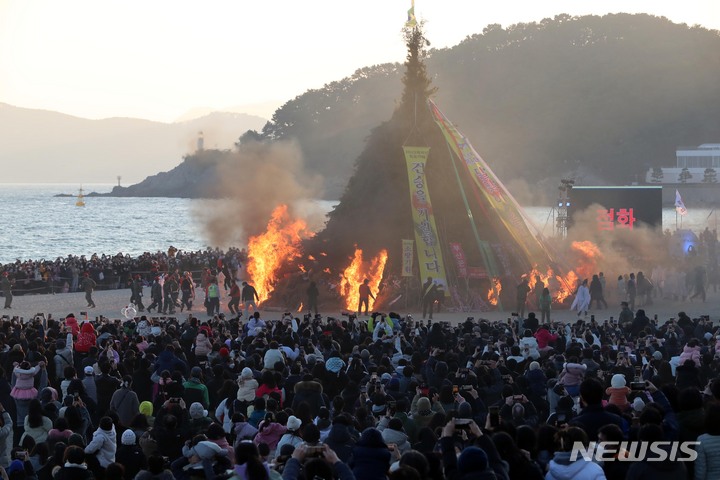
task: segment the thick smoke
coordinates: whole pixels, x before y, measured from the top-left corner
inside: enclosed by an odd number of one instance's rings
[[[649,274],[653,267],[668,264],[669,258],[667,247],[662,231],[636,223],[632,229],[620,228],[615,224],[613,230],[600,230],[597,211],[605,208],[596,204],[574,216],[574,225],[568,232],[565,261],[570,268],[576,269],[583,266],[588,262],[587,258],[577,252],[571,245],[573,241],[590,241],[597,245],[601,254],[599,258],[595,259],[595,268],[593,273],[603,272],[609,283],[620,275],[641,271]]]
[[[249,237],[263,233],[273,210],[282,203],[288,205],[291,215],[304,219],[311,230],[321,227],[325,211],[314,200],[322,196],[323,179],[316,175],[308,175],[304,169],[303,155],[295,142],[278,142],[271,144],[253,142],[244,145],[228,162],[219,166],[217,173],[218,179],[213,196],[220,196],[222,200],[209,202],[195,212],[197,220],[204,225],[204,232],[211,244],[220,246],[239,245],[245,246]]]

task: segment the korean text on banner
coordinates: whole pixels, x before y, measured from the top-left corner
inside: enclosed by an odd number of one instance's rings
[[[413,266],[414,244],[414,240],[402,239],[402,277],[413,277]]]
[[[452,242],[454,243],[449,243],[450,249],[455,259],[456,264],[458,269],[458,277],[463,278],[468,278],[468,271],[465,254],[461,244]]]
[[[411,206],[412,210],[420,273],[423,279],[430,277],[437,283],[444,287],[445,295],[449,297],[449,292],[441,250],[425,175],[425,167],[429,151],[429,147],[403,147],[407,166],[410,186]]]

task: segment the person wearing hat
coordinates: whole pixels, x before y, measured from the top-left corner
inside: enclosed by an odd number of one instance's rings
[[[135,478],[136,474],[147,467],[147,459],[143,452],[141,447],[137,443],[137,438],[135,433],[130,429],[126,429],[121,436],[121,443],[116,452],[115,461],[123,465],[125,470],[125,478]]]
[[[302,424],[302,421],[296,417],[291,415],[288,419],[286,424],[287,428],[286,432],[282,436],[279,441],[276,448],[276,457],[280,455],[280,451],[284,445],[290,445],[295,448],[304,442],[300,432]]]
[[[627,397],[631,393],[631,389],[626,386],[626,377],[622,374],[619,373],[612,376],[611,382],[611,386],[607,388],[605,393],[609,396],[608,403],[615,405],[623,411],[629,409],[630,406]]]
[[[2,289],[3,294],[5,298],[5,302],[4,309],[11,309],[12,299],[13,301],[12,287],[14,283],[14,278],[12,281],[9,277],[9,273],[6,271],[2,273],[2,277],[0,280],[0,289]]]
[[[198,402],[194,402],[189,406],[188,412],[190,419],[189,427],[188,427],[191,437],[200,433],[204,433],[212,423],[212,420],[208,416],[208,410],[204,409],[203,405]]]

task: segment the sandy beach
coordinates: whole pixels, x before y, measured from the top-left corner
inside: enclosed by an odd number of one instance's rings
[[[46,294],[15,296],[12,303],[12,309],[3,311],[3,315],[18,316],[28,320],[38,313],[52,314],[53,318],[63,318],[73,312],[79,319],[81,312],[87,311],[89,319],[93,319],[101,315],[110,319],[123,318],[121,311],[128,305],[130,297],[130,289],[97,291],[92,294],[97,307],[93,309],[86,308],[85,293]],[[709,290],[705,304],[700,301],[673,302],[666,300],[656,300],[654,304],[645,308],[646,313],[651,319],[656,313],[660,322],[676,316],[679,311],[684,311],[693,318],[703,315],[710,315],[711,320],[715,320],[720,306],[720,292],[716,293]],[[463,322],[467,317],[482,318],[490,320],[506,320],[513,310],[488,312],[454,312],[442,311],[433,316],[435,321]],[[619,302],[608,300],[609,310],[591,310],[588,314],[594,314],[599,322],[612,316],[617,319],[621,310]],[[578,317],[576,313],[568,310],[553,310],[551,314],[553,319],[565,322],[575,322]],[[279,319],[284,310],[275,308],[264,310],[261,304],[260,311],[265,320]],[[417,320],[423,317],[418,307],[406,309],[402,308],[393,308],[386,311],[395,311],[401,315],[410,314]],[[208,318],[200,299],[191,313],[201,320]],[[319,312],[324,316],[333,316],[341,318],[340,310],[327,311],[322,310],[322,299]],[[221,311],[228,314],[226,294],[221,300]],[[177,309],[176,317],[181,320],[188,317],[187,311],[181,314]],[[143,299],[148,303],[150,290],[148,286],[145,290]],[[153,312],[151,316],[163,316]]]

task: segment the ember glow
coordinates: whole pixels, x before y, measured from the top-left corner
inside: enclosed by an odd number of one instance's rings
[[[589,241],[573,241],[571,247],[576,257],[576,271],[581,279],[591,278],[594,273],[597,273],[598,269],[598,261],[602,259],[602,254],[597,245]]]
[[[488,294],[487,298],[489,303],[494,306],[497,306],[499,297],[502,290],[502,286],[499,278],[495,277],[492,280],[492,287],[488,290]]]
[[[352,262],[344,271],[341,278],[340,288],[340,292],[345,301],[345,308],[350,311],[355,311],[359,303],[359,287],[365,279],[369,279],[369,286],[373,295],[377,296],[378,288],[380,284],[388,257],[387,250],[380,251],[376,257],[368,265],[363,263],[363,254],[362,250],[356,248]],[[374,303],[371,297],[369,304],[369,309],[372,310]]]
[[[278,271],[284,264],[293,260],[300,256],[301,241],[311,235],[304,220],[290,218],[287,205],[280,205],[273,212],[265,233],[250,238],[248,242],[248,260],[247,271],[253,282],[258,294],[261,303],[268,299],[276,284]]]

